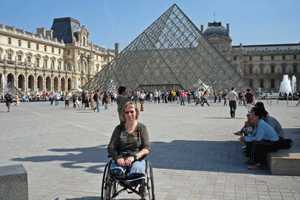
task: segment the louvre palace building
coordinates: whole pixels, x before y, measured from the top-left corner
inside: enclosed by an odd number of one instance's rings
[[[230,28],[229,23],[226,24],[226,28],[222,26],[221,22],[211,22],[205,29],[203,24],[200,28],[202,33],[216,48],[225,58],[244,78],[252,88],[257,92],[259,87],[263,93],[271,90],[277,93],[284,75],[288,75],[290,79],[295,75],[297,82],[297,90],[300,90],[300,43],[284,44],[274,44],[244,45],[241,43],[237,46],[232,46],[232,40],[230,36]]]
[[[58,18],[54,19],[53,24],[50,30],[46,30],[46,28],[37,28],[36,33],[18,29],[14,26],[10,27],[0,23],[0,80],[4,76],[7,83],[11,82],[23,94],[33,93],[31,94],[46,92],[61,92],[62,94],[73,89],[77,89],[77,87],[81,87],[88,81],[98,72],[104,68],[119,52],[119,44],[115,43],[115,50],[106,49],[102,47],[93,44],[89,39],[89,32],[84,25],[80,27],[80,23],[77,19],[69,18]]]

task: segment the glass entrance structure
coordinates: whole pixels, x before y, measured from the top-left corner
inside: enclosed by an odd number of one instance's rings
[[[237,90],[245,90],[250,87],[240,74],[233,68],[212,44],[203,36],[201,32],[181,10],[175,3],[132,42],[113,60],[102,70],[91,79],[82,89],[91,91],[100,90],[116,91],[118,87],[122,85],[126,87],[128,91],[133,91],[143,89],[150,91],[154,89],[165,89],[171,87],[174,89],[198,90],[200,88],[210,91],[229,89],[234,86]]]

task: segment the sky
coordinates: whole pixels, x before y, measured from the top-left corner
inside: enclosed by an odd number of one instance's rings
[[[8,26],[14,26],[19,29],[24,29],[30,32],[34,31],[36,34],[36,28],[46,27],[50,31],[54,18],[71,17],[80,21],[80,26],[84,25],[91,35],[89,41],[99,46],[107,48],[114,49],[115,42],[119,42],[121,51],[125,48],[170,7],[175,3],[198,28],[203,24],[206,29],[208,22],[221,21],[223,26],[226,27],[226,23],[230,23],[230,36],[232,39],[232,45],[237,45],[241,44],[246,45],[273,44],[299,43],[300,39],[300,0],[253,0],[249,1],[243,0],[179,0],[71,0],[0,0],[0,24],[4,24]]]

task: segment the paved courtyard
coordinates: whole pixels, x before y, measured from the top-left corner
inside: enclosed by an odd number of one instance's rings
[[[235,120],[229,117],[229,107],[222,104],[212,103],[210,107],[196,107],[193,103],[182,106],[176,103],[160,104],[145,103],[145,112],[140,113],[139,121],[147,125],[150,137],[152,148],[148,158],[154,167],[155,187],[156,199],[259,199],[300,199],[300,177],[271,175],[267,169],[253,171],[247,170],[247,165],[242,162],[246,159],[242,152],[242,145],[233,133],[240,129],[246,119],[246,109],[242,106],[238,106]],[[105,165],[108,161],[106,148],[113,130],[119,122],[117,117],[116,104],[110,105],[108,110],[104,110],[102,105],[100,113],[95,113],[89,110],[77,110],[73,109],[65,110],[62,102],[57,106],[49,106],[49,102],[37,102],[35,103],[21,103],[19,107],[13,106],[10,113],[6,112],[5,104],[0,104],[0,166],[23,164],[28,173],[29,195],[29,200],[59,200],[63,199],[76,200],[100,200],[102,175]],[[267,111],[281,122],[286,136],[294,140],[294,145],[291,150],[298,150],[300,138],[300,107],[295,107],[296,101],[290,101],[288,106],[286,101],[279,101],[278,106],[273,99],[271,107],[264,101]],[[139,199],[134,194],[129,195],[125,192],[117,199]]]

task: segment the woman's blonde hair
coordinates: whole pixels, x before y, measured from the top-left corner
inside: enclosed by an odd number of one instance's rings
[[[138,119],[139,115],[139,110],[137,106],[134,102],[130,101],[126,103],[125,103],[122,109],[121,115],[120,117],[122,121],[126,121],[125,112],[126,107],[130,106],[134,106],[135,107],[136,115],[136,120]]]

